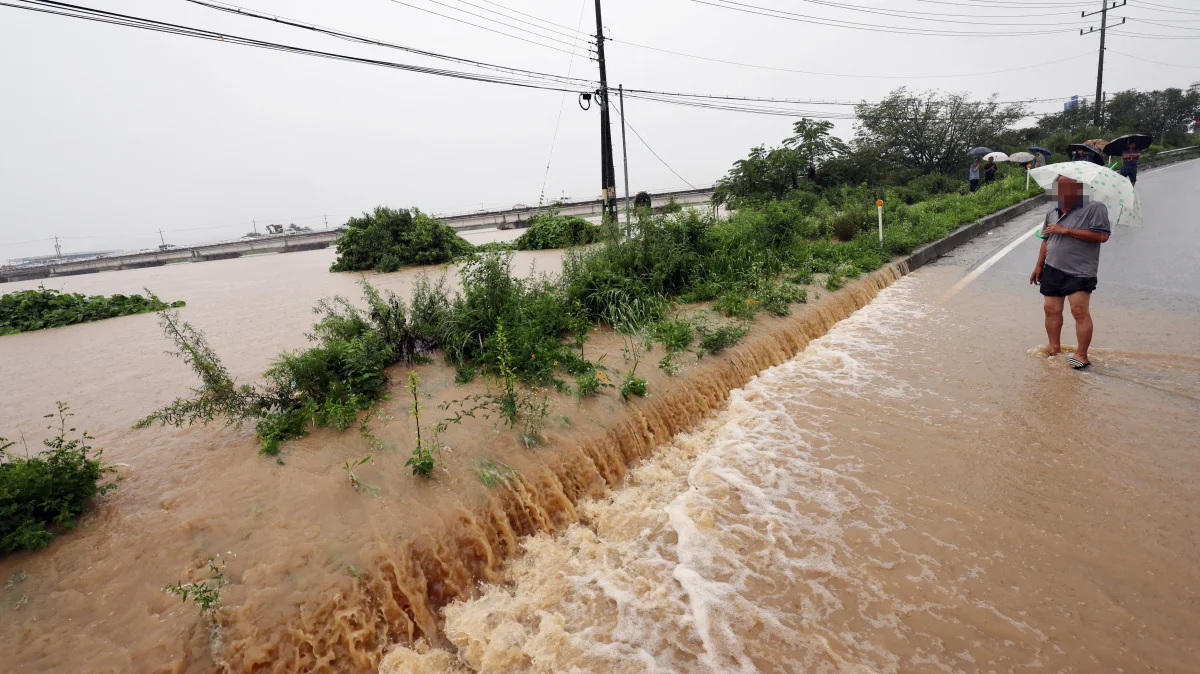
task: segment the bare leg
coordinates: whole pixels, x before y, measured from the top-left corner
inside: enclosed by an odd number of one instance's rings
[[[1054,356],[1062,353],[1061,344],[1061,333],[1064,321],[1063,314],[1065,297],[1053,297],[1045,296],[1044,301],[1045,325],[1049,342],[1049,355]]]
[[[1075,320],[1078,345],[1075,352],[1074,357],[1083,362],[1089,362],[1088,353],[1093,334],[1093,321],[1090,315],[1090,293],[1080,291],[1069,296],[1071,311]]]

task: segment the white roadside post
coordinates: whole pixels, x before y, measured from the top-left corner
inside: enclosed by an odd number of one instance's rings
[[[881,244],[883,241],[883,219],[882,212],[883,200],[877,200],[876,202],[878,219],[879,240]]]
[[[1028,191],[1030,182],[1030,173],[1031,165],[1026,163],[1026,183],[1025,190]]]

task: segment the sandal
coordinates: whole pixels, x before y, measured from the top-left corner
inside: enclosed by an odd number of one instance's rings
[[[1090,367],[1091,364],[1090,361],[1085,362],[1078,359],[1072,356],[1067,359],[1067,363],[1072,369],[1077,370],[1084,370]]]

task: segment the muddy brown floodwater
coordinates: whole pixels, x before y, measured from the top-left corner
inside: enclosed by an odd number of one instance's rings
[[[444,610],[449,648],[394,649],[381,672],[604,672],[1195,672],[1200,659],[1200,310],[1189,285],[1102,285],[1094,304],[1098,333],[1094,371],[1081,375],[1041,353],[1040,298],[1026,283],[1035,252],[1031,242],[952,299],[945,295],[967,269],[1032,225],[1032,216],[896,283],[789,362],[767,370],[732,395],[727,408],[635,468],[621,488],[579,506],[581,521],[559,536],[539,535],[524,541],[525,555],[506,567],[505,582]],[[1149,234],[1119,229],[1121,257]],[[1122,269],[1125,283],[1138,281],[1137,268]]]
[[[283,466],[257,456],[251,432],[214,427],[130,432],[130,423],[191,385],[191,373],[169,355],[151,315],[0,338],[0,430],[40,439],[43,415],[64,398],[124,477],[119,489],[46,550],[0,558],[0,640],[3,671],[139,672],[230,671],[559,672],[1196,671],[1200,606],[1200,323],[1194,299],[1122,302],[1119,289],[1097,297],[1096,369],[1082,376],[1043,356],[1037,295],[1023,282],[1030,262],[999,264],[958,295],[945,297],[965,271],[1031,224],[1026,218],[904,279],[882,273],[789,319],[766,319],[732,356],[694,361],[675,383],[654,373],[650,399],[625,407],[613,396],[556,406],[551,444],[581,451],[527,450],[493,429],[450,432],[451,471],[426,485],[399,471],[412,430],[401,399],[386,402],[373,422],[386,447],[381,453],[353,433],[318,432],[286,447]],[[330,250],[53,280],[49,285],[89,293],[134,292],[146,285],[165,298],[189,301],[183,316],[205,330],[238,378],[253,379],[281,348],[301,347],[314,301],[331,293],[357,297],[354,276],[325,274]],[[160,587],[193,573],[208,554],[236,552],[219,631],[213,632]],[[469,467],[492,457],[512,464],[523,476],[502,497],[481,487]],[[346,484],[343,462],[374,451],[378,456],[360,474],[378,493],[357,493]],[[444,367],[419,367],[434,401],[457,393]],[[515,269],[557,267],[557,253],[518,254]],[[371,277],[376,284],[404,294],[415,272]],[[670,441],[668,431],[700,418],[702,423]],[[450,534],[421,538],[435,524]],[[415,648],[391,645],[421,636]]]

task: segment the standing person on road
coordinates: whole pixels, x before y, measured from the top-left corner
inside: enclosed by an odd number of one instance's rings
[[[1069,301],[1075,323],[1078,346],[1067,362],[1073,369],[1082,370],[1090,366],[1088,351],[1093,335],[1093,323],[1090,313],[1090,298],[1097,285],[1098,265],[1101,245],[1109,239],[1111,231],[1107,207],[1099,202],[1085,203],[1083,197],[1083,183],[1061,176],[1054,185],[1058,198],[1058,207],[1047,214],[1043,230],[1044,238],[1035,268],[1030,278],[1030,284],[1040,285],[1040,292],[1044,297],[1045,325],[1049,341],[1049,356],[1062,354],[1061,335],[1065,302]]]
[[[1131,184],[1136,185],[1138,165],[1141,154],[1137,149],[1136,143],[1131,141],[1128,146],[1126,152],[1122,154],[1122,166],[1120,174],[1126,177],[1130,180]]]
[[[983,168],[985,182],[989,183],[994,181],[997,169],[997,165],[993,159],[994,158],[988,158]]]
[[[1044,154],[1040,152],[1037,152],[1035,158],[1034,163],[1034,167],[1040,167],[1044,166],[1046,162],[1046,158]]]
[[[970,192],[975,192],[978,188],[980,180],[980,161],[977,156],[969,169],[969,174]]]

